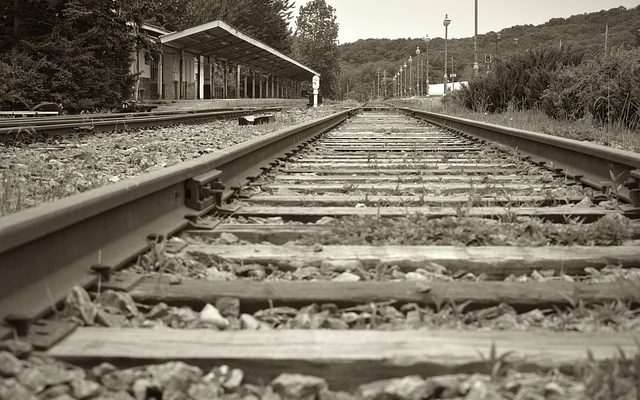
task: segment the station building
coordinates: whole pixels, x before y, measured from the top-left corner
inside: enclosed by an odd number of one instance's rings
[[[134,99],[141,101],[152,100],[242,99],[277,98],[289,99],[302,97],[303,83],[310,82],[314,76],[320,77],[319,73],[287,56],[275,49],[239,31],[221,20],[217,20],[177,32],[171,32],[145,23],[139,28],[147,34],[160,50],[157,55],[150,55],[147,50],[134,51],[131,72],[138,75],[134,91]]]

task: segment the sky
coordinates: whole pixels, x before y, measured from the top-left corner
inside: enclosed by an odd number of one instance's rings
[[[336,9],[337,19],[340,25],[339,36],[340,43],[354,42],[359,39],[374,38],[413,38],[424,37],[427,33],[431,38],[444,36],[443,22],[446,13],[452,21],[449,27],[449,37],[454,38],[472,37],[474,33],[474,0],[325,0]],[[623,6],[627,8],[632,8],[640,5],[640,0],[478,0],[478,34],[499,30],[516,25],[532,24],[537,25],[558,17],[566,18],[572,15],[586,13]],[[306,4],[309,0],[294,0],[297,10],[302,5]]]

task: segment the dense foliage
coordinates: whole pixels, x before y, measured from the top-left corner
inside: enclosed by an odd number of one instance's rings
[[[620,7],[609,10],[563,18],[555,18],[539,26],[527,25],[515,26],[501,30],[499,39],[496,31],[478,35],[478,52],[481,70],[485,70],[484,54],[492,54],[494,61],[489,67],[492,71],[495,66],[495,60],[504,60],[516,55],[520,55],[530,49],[570,48],[588,58],[594,58],[604,53],[604,40],[605,24],[609,23],[609,48],[640,45],[640,7],[629,9]],[[426,51],[426,42],[422,38],[405,39],[367,39],[340,45],[342,75],[340,81],[340,93],[347,98],[347,84],[349,88],[349,98],[368,98],[377,83],[377,70],[387,71],[387,93],[391,92],[393,84],[393,76],[398,69],[411,56],[416,57],[415,50],[419,46],[424,58]],[[454,71],[458,76],[457,80],[470,80],[473,75],[473,37],[458,39],[450,39],[448,47],[449,57],[453,56],[453,67],[449,72]],[[434,83],[442,83],[444,72],[444,38],[437,37],[429,42],[429,82]],[[429,33],[444,36],[443,26],[439,26]],[[455,36],[456,20],[454,19],[449,29],[450,36]],[[423,69],[423,81],[426,81],[426,74]],[[383,89],[386,84],[380,78]]]
[[[495,112],[504,111],[508,108],[519,110],[539,107],[543,93],[548,86],[552,78],[562,66],[579,64],[582,56],[573,51],[565,49],[541,49],[528,51],[522,54],[517,54],[502,62],[497,63],[493,73],[485,74],[473,79],[456,94],[461,103],[466,107],[473,110]]]
[[[339,54],[337,37],[339,28],[334,8],[326,4],[325,0],[313,0],[301,7],[297,22],[297,27],[294,38],[294,55],[296,59],[312,68],[321,74],[320,90],[324,97],[334,97],[336,93],[339,70]]]
[[[557,118],[578,119],[590,116],[602,124],[615,123],[619,122],[630,128],[640,128],[640,48],[630,50],[616,49],[609,56],[586,61],[580,65],[563,67],[552,78],[542,97],[542,107],[547,114]]]
[[[43,101],[58,102],[71,111],[87,110],[117,106],[120,100],[128,94],[133,78],[129,72],[129,56],[134,40],[127,25],[126,17],[120,12],[117,1],[93,0],[22,0],[13,1],[3,0],[1,9],[6,13],[3,17],[6,23],[0,29],[0,107],[12,109],[30,108]]]

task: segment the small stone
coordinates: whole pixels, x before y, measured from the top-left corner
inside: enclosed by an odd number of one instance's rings
[[[0,379],[0,399],[6,399],[33,400],[37,400],[36,396],[31,393],[31,391],[21,384],[14,378],[8,379]]]
[[[0,351],[0,376],[7,378],[14,377],[18,375],[22,368],[22,364],[20,360],[16,356],[9,352],[5,351]]]
[[[161,302],[153,306],[151,310],[147,313],[146,318],[151,319],[157,319],[162,318],[166,316],[170,313],[170,307],[165,303]]]
[[[409,281],[418,282],[429,282],[432,280],[430,279],[424,275],[417,272],[409,272],[405,274],[405,279]]]
[[[335,223],[335,218],[326,216],[325,216],[316,221],[317,226],[318,225],[325,225],[332,224],[334,221]]]
[[[409,400],[418,400],[429,397],[432,394],[429,387],[423,379],[418,376],[410,376],[403,378],[381,380],[361,385],[357,388],[357,398],[365,400],[382,400],[386,399]]]
[[[261,325],[260,320],[259,322],[256,318],[249,314],[241,314],[240,316],[240,320],[242,329],[251,330],[256,330],[260,329]]]
[[[231,370],[222,385],[223,388],[228,391],[232,391],[236,389],[241,385],[244,378],[244,374],[242,370],[236,368]]]
[[[169,282],[170,285],[178,285],[182,283],[182,276],[180,275],[175,274],[171,275]]]
[[[84,370],[78,369],[70,369],[62,364],[57,363],[53,364],[41,365],[36,366],[45,378],[46,385],[51,386],[68,383],[75,379],[82,379],[85,375]]]
[[[179,392],[186,393],[192,384],[200,381],[203,375],[202,370],[197,367],[189,365],[183,362],[168,362],[168,363],[157,365],[152,365],[147,367],[147,373],[151,376],[151,380],[158,383],[159,387],[164,389],[163,399],[171,397],[166,393],[169,391],[176,395]]]
[[[130,294],[121,291],[107,290],[99,294],[94,303],[101,306],[105,309],[114,313],[121,313],[128,317],[132,317],[138,315],[139,313],[138,309]]]
[[[124,327],[130,324],[127,319],[124,315],[120,314],[113,314],[109,313],[102,309],[98,309],[96,315],[95,322],[100,325],[107,327]]]
[[[6,351],[14,355],[20,359],[24,359],[30,356],[33,351],[33,347],[29,342],[21,340],[15,339],[11,339],[0,342],[0,351]]]
[[[17,378],[21,385],[28,389],[34,393],[38,393],[42,391],[46,387],[47,383],[46,378],[38,368],[24,368],[18,373]]]
[[[326,326],[327,324],[329,329],[341,330],[345,330],[349,329],[349,324],[341,318],[330,317],[326,319]]]
[[[106,374],[117,370],[117,368],[113,365],[109,363],[105,362],[93,367],[91,370],[91,375],[96,378],[100,378],[104,375]]]
[[[137,377],[135,371],[131,369],[127,369],[123,370],[115,370],[111,372],[106,373],[101,376],[100,380],[103,386],[108,390],[116,392],[119,391],[128,391]]]
[[[199,314],[199,318],[200,322],[207,324],[211,324],[219,329],[226,329],[229,325],[229,321],[221,315],[218,309],[214,306],[210,304],[206,304]]]
[[[134,398],[130,396],[127,392],[128,391],[121,390],[120,391],[110,392],[108,394],[106,393],[95,398],[92,400],[134,400]]]
[[[233,244],[238,243],[239,239],[238,237],[231,233],[225,232],[224,232],[220,235],[219,239],[220,243],[225,244]]]
[[[216,300],[216,307],[220,313],[224,317],[230,317],[237,318],[240,314],[240,300],[236,297],[221,297]]]
[[[160,390],[156,384],[149,379],[145,378],[141,378],[135,380],[132,385],[131,390],[136,400],[146,400],[148,397],[148,393],[150,390],[156,389]]]
[[[337,282],[357,282],[361,280],[360,276],[354,274],[350,272],[344,272],[332,279],[332,281]]]
[[[210,381],[206,382],[201,382],[192,384],[189,388],[187,394],[194,400],[206,400],[217,399],[222,394],[222,390],[219,384],[215,381]]]
[[[321,378],[307,375],[283,373],[277,377],[271,382],[271,386],[274,392],[278,394],[285,400],[312,400],[316,398],[320,392],[322,390],[327,388],[327,382]]]
[[[469,376],[464,374],[460,374],[456,375],[449,375],[430,377],[424,380],[429,386],[430,393],[440,393],[441,398],[449,398],[464,395],[465,391],[462,386]]]
[[[40,399],[59,399],[64,397],[62,396],[68,396],[72,389],[66,384],[62,384],[49,387],[39,394]]]
[[[324,260],[321,264],[321,270],[326,273],[327,272],[345,272],[350,271],[361,270],[363,267],[359,260]]]
[[[312,248],[313,251],[316,252],[321,252],[323,251],[323,247],[322,244],[318,243],[315,243]]]
[[[485,381],[476,379],[472,382],[465,398],[465,400],[500,400],[504,398],[489,383]]]
[[[292,274],[294,278],[300,280],[317,277],[320,273],[319,269],[315,267],[305,266],[307,267],[300,267],[295,270]]]
[[[565,394],[565,389],[561,387],[558,383],[552,382],[550,382],[546,384],[544,388],[545,392],[545,397],[547,397],[551,395],[560,396],[564,396]]]
[[[103,388],[97,383],[89,380],[83,379],[75,379],[71,381],[71,387],[74,397],[81,400],[97,396]]]
[[[65,313],[67,316],[76,317],[87,325],[93,325],[97,312],[95,305],[92,303],[89,295],[84,288],[75,285],[65,300]]]

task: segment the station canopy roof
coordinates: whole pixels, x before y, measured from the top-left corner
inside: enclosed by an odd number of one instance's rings
[[[315,75],[321,74],[287,56],[275,49],[243,33],[220,20],[210,22],[181,31],[166,34],[159,36],[161,43],[182,49],[198,55],[209,55],[236,63],[242,64],[269,73],[274,73],[280,76],[298,80],[305,80],[310,79]]]

